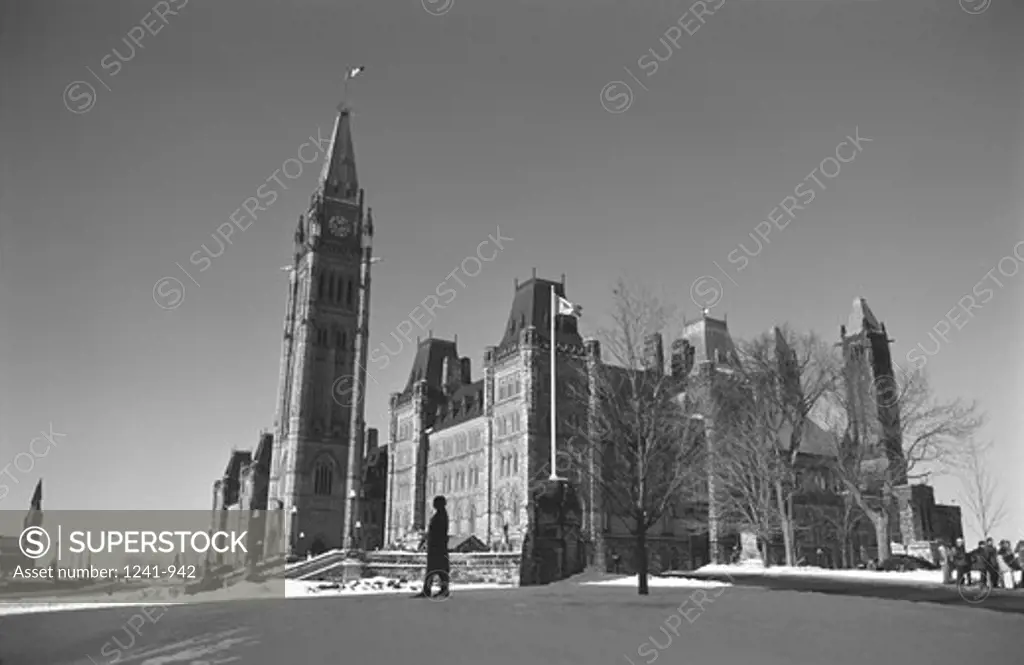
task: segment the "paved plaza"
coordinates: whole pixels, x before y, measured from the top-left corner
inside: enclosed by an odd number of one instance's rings
[[[1014,652],[1024,621],[1020,616],[961,605],[957,606],[735,586],[716,589],[652,588],[650,597],[640,597],[629,587],[599,587],[562,583],[546,588],[462,591],[443,603],[395,595],[239,601],[171,606],[157,609],[132,607],[7,616],[0,623],[0,665],[103,665],[114,662],[115,638],[126,650],[116,662],[132,665],[191,665],[304,663],[326,665],[349,662],[510,665],[514,663],[610,665],[662,662],[720,665],[755,662],[761,665],[861,665],[868,663],[925,663],[937,665],[1001,661]],[[688,599],[695,595],[705,601],[696,604]]]

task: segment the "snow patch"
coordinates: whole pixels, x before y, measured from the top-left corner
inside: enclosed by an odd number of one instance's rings
[[[684,577],[664,577],[648,576],[648,586],[654,588],[704,588],[727,587],[732,585],[724,582],[683,578]],[[636,588],[639,583],[638,576],[630,576],[617,579],[584,583],[584,585],[601,586],[631,587]]]
[[[286,597],[291,598],[301,598],[335,596],[348,596],[394,594],[418,594],[422,588],[422,582],[382,577],[357,579],[346,583],[286,580]],[[453,592],[471,590],[494,589],[511,589],[514,585],[491,583],[459,584],[454,582],[450,587]]]
[[[0,616],[8,615],[31,614],[47,612],[69,611],[91,609],[135,607],[150,607],[166,605],[177,605],[182,603],[158,603],[126,602],[120,603],[116,602],[102,603],[72,603],[38,602],[36,603],[0,603]]]
[[[776,566],[765,568],[759,564],[753,565],[731,565],[711,564],[698,569],[698,573],[730,575],[734,573],[746,575],[761,575],[767,577],[814,577],[823,579],[864,581],[877,583],[924,584],[943,585],[943,571],[922,571],[890,572],[863,570],[835,570],[808,566],[800,567]]]

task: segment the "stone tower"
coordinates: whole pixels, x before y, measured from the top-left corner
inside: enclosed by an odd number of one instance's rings
[[[365,371],[368,331],[373,225],[372,212],[364,207],[364,193],[357,180],[349,108],[340,107],[323,169],[306,213],[298,218],[293,261],[289,269],[289,294],[285,316],[275,440],[271,469],[271,506],[285,510],[289,545],[296,552],[314,552],[350,546],[358,516],[364,440]]]
[[[865,299],[858,297],[854,301],[848,325],[840,328],[846,381],[849,419],[854,428],[854,434],[860,442],[878,443],[895,471],[892,481],[896,486],[907,482],[903,459],[899,404],[899,388],[894,374],[889,339],[884,323],[880,322],[870,309]]]

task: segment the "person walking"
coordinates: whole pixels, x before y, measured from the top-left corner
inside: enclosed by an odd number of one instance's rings
[[[942,572],[943,580],[943,584],[947,585],[952,583],[952,572],[950,556],[950,551],[944,541],[938,545],[938,557]]]
[[[445,497],[439,495],[434,498],[433,505],[435,512],[430,521],[426,539],[427,552],[426,573],[421,592],[413,597],[422,598],[431,597],[430,592],[433,579],[438,578],[440,590],[436,597],[448,597],[450,593],[450,561],[448,556],[449,524]]]
[[[995,547],[993,538],[989,537],[984,544],[984,553],[985,569],[989,586],[994,589],[1002,587],[1002,578],[1000,574],[999,557],[998,549]]]
[[[1014,567],[1016,560],[1009,540],[1004,540],[1000,542],[998,553],[998,558],[999,572],[1002,579],[1003,588],[1008,589],[1013,589],[1016,587],[1015,580]]]
[[[970,585],[971,581],[971,563],[969,554],[965,548],[964,539],[961,537],[956,539],[955,544],[951,551],[950,562],[956,576],[956,582],[958,586]]]

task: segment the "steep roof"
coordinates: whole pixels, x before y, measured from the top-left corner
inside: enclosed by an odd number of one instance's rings
[[[546,341],[550,335],[551,288],[559,297],[566,298],[564,283],[534,277],[518,285],[515,294],[502,338],[498,346],[502,348],[515,344],[521,331],[531,326],[535,327],[540,338]],[[583,346],[583,341],[578,332],[576,318],[569,316],[559,316],[556,322],[556,342],[560,345]]]
[[[728,330],[726,321],[711,318],[705,314],[702,319],[688,323],[684,327],[682,339],[689,343],[694,350],[693,365],[698,366],[706,362],[717,362],[728,365],[738,365],[738,357],[734,343]]]
[[[460,385],[448,398],[435,401],[433,427],[435,432],[447,429],[484,415],[484,381],[480,380],[473,383]]]
[[[881,324],[868,305],[865,298],[858,297],[854,299],[850,316],[848,322],[848,333],[853,334],[863,331],[874,333],[880,333],[882,330]]]
[[[341,107],[336,118],[329,146],[319,181],[319,188],[325,196],[337,199],[355,200],[358,196],[359,186],[356,170],[354,147],[351,132],[351,113],[349,109]]]
[[[242,467],[248,464],[252,461],[252,451],[238,450],[237,449],[232,451],[229,461],[225,469],[224,478],[236,482],[239,478]]]
[[[440,389],[443,383],[443,367],[445,358],[449,358],[458,367],[459,358],[455,341],[433,338],[429,338],[419,343],[406,386],[404,392],[411,393],[416,382],[424,379],[427,383],[429,388]]]

